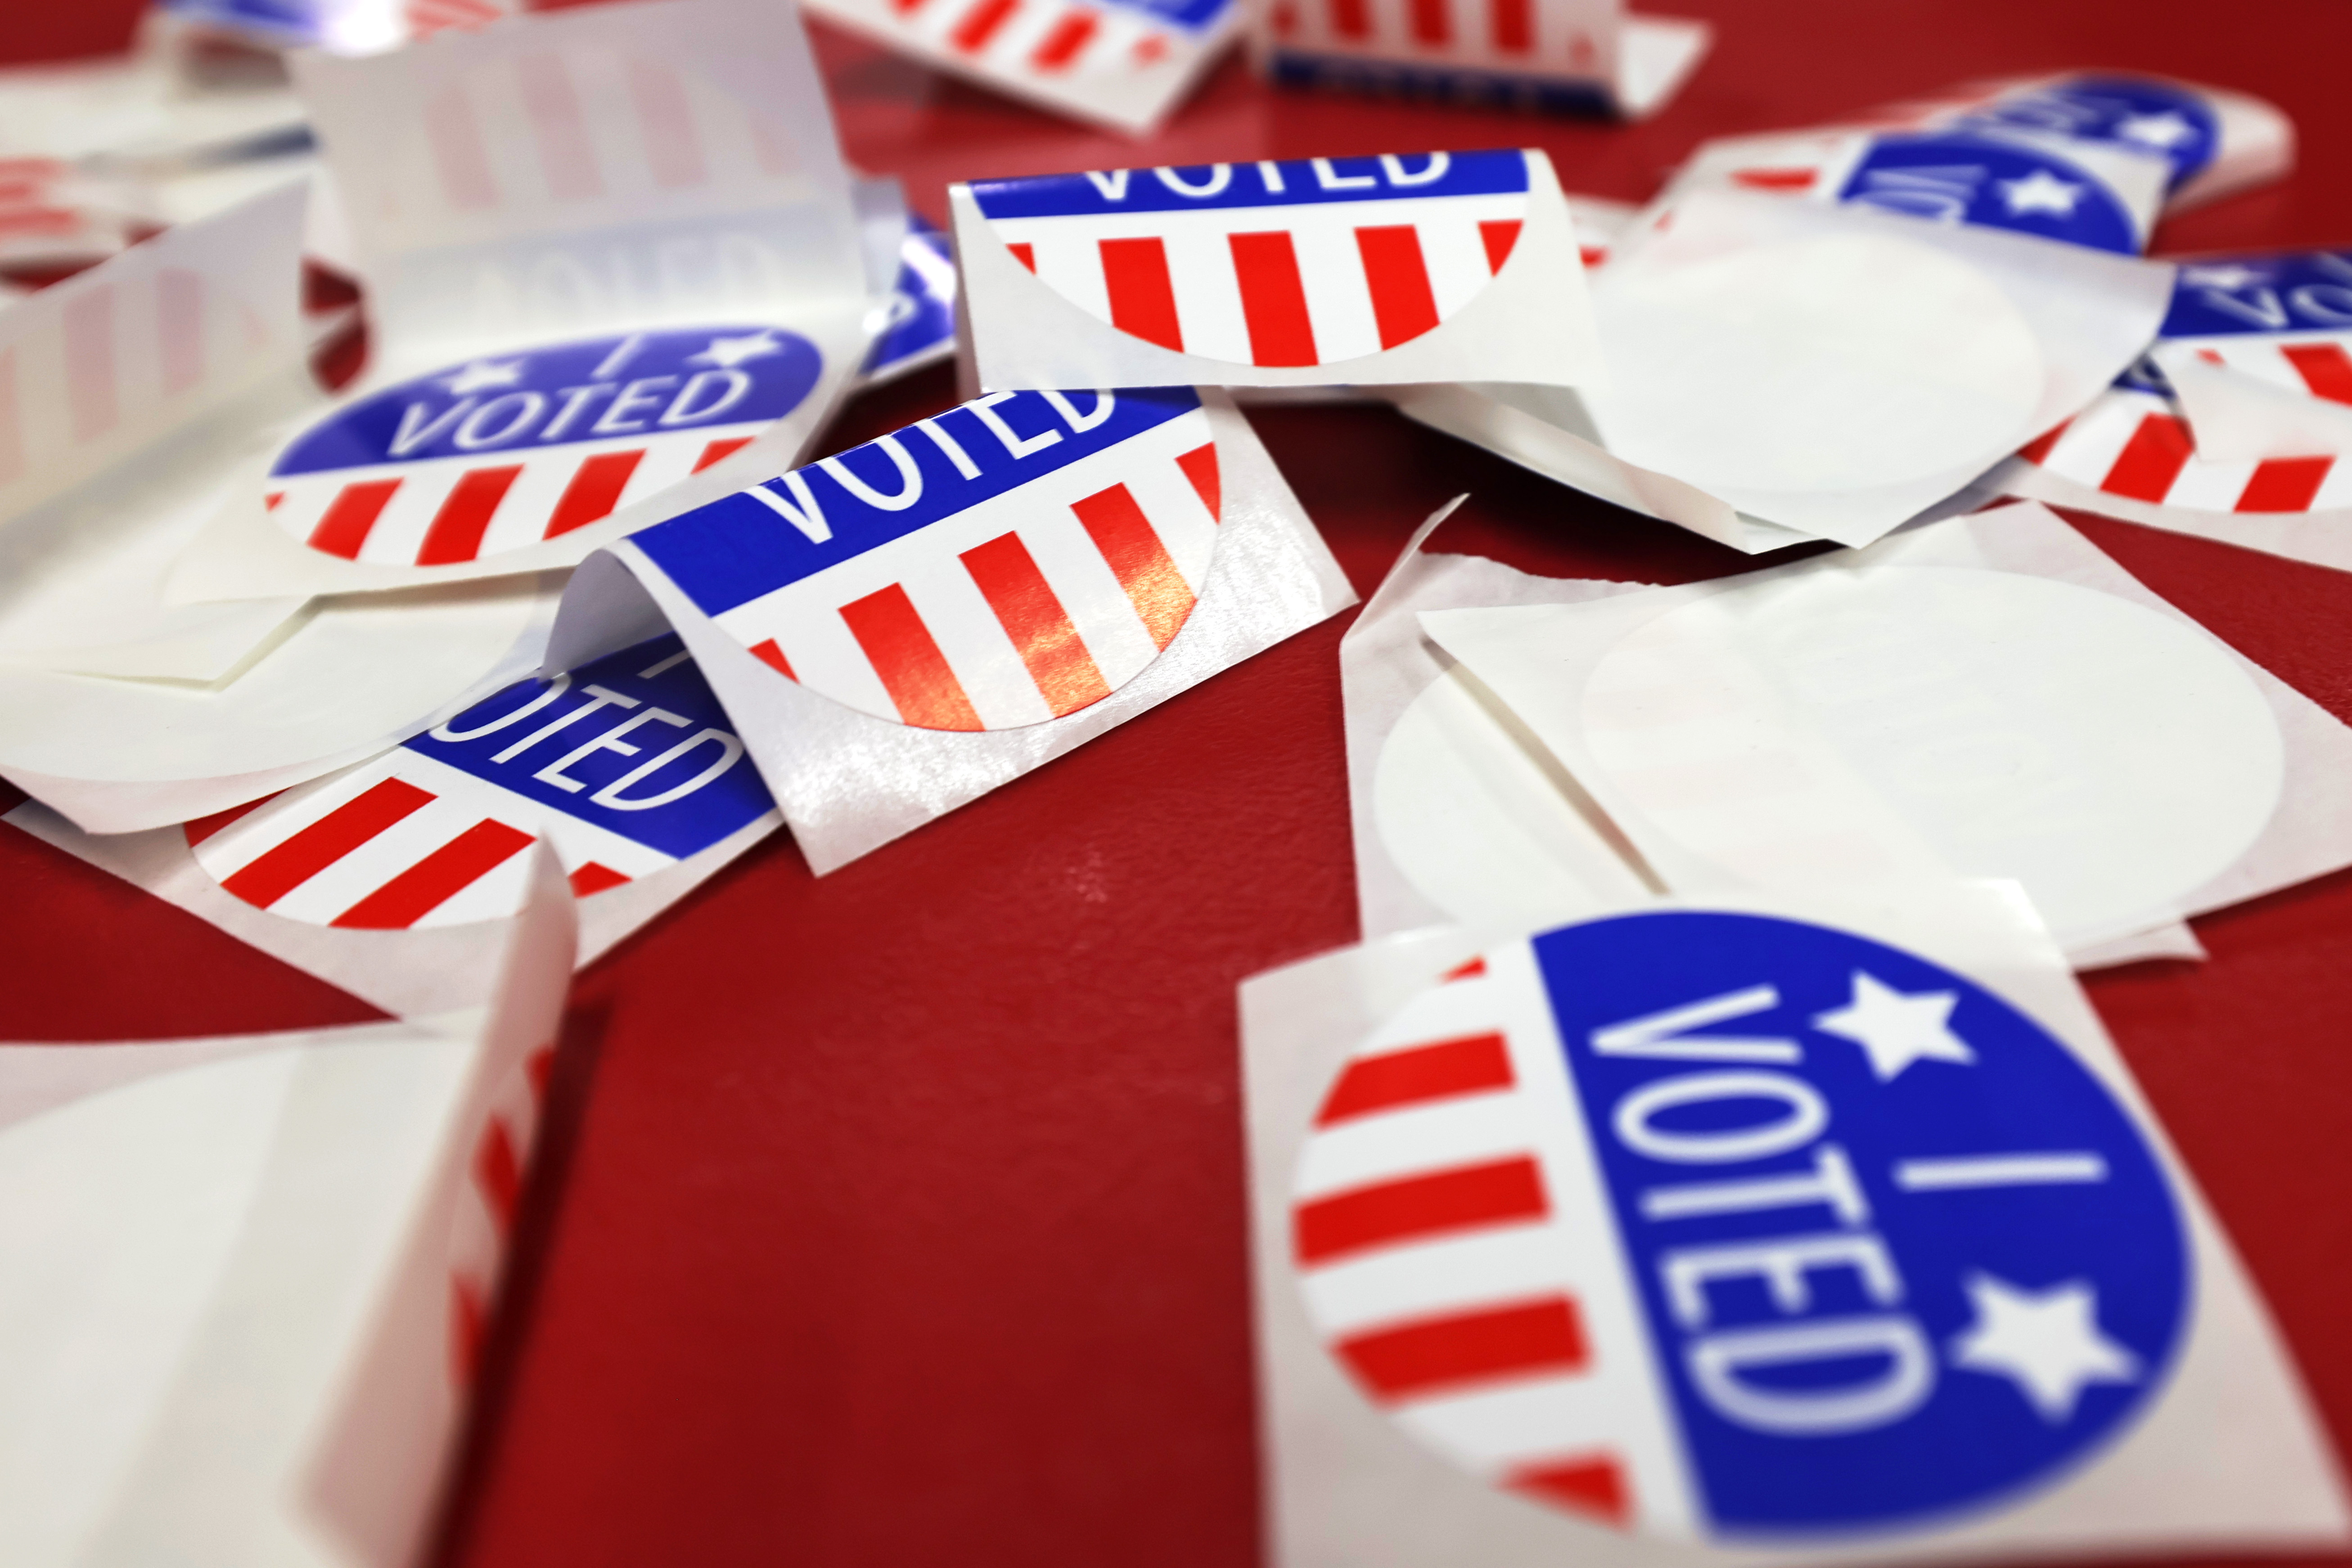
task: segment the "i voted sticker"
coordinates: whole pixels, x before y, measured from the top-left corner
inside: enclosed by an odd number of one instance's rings
[[[861,374],[869,385],[931,363],[951,353],[956,333],[957,277],[948,237],[919,215],[909,213],[908,231],[900,247],[900,264],[883,331],[874,343]]]
[[[562,537],[722,460],[801,405],[822,378],[823,353],[803,335],[773,327],[724,326],[607,337],[477,359],[385,388],[337,409],[291,442],[271,468],[265,500],[272,517],[291,537],[325,554],[370,564],[431,566],[470,563]]]
[[[2094,76],[2069,77],[2002,96],[1960,121],[1958,124],[2053,132],[2084,141],[2101,142],[2166,158],[2173,165],[2169,184],[2179,186],[2211,164],[2219,151],[2221,139],[2220,120],[2210,102],[2188,89],[2151,78]]]
[[[1180,632],[1205,584],[1223,509],[1218,457],[1208,405],[1193,388],[994,394],[635,533],[622,546],[649,561],[726,633],[782,675],[860,711],[924,728],[967,731],[1018,727],[1068,714],[1099,700],[1143,669]]]
[[[2025,1500],[2089,1459],[2142,1415],[2164,1385],[2188,1328],[2193,1285],[2181,1214],[2163,1167],[2131,1114],[2057,1037],[1966,974],[1842,930],[1759,915],[1660,910],[1571,925],[1490,953],[1401,1012],[1348,1061],[1326,1094],[1297,1172],[1292,1246],[1309,1319],[1351,1379],[1412,1436],[1496,1486],[1643,1534],[1759,1544],[1950,1525]]]
[[[2131,216],[2112,190],[2075,163],[2032,145],[1951,131],[1927,135],[1875,135],[1837,193],[1839,201],[1941,222],[2008,229],[2041,237],[2127,255],[2137,255],[2141,243]]]
[[[679,637],[659,637],[547,681],[523,680],[365,765],[184,826],[196,862],[228,892],[257,907],[310,924],[375,930],[447,926],[513,914],[526,894],[530,845],[545,836],[582,898],[624,885],[708,849],[774,811],[769,794]]]
[[[973,183],[970,188],[978,209],[1014,258],[1062,297],[1128,334],[1167,349],[1252,366],[1313,366],[1357,360],[1415,341],[1455,315],[1486,288],[1509,258],[1528,213],[1530,180],[1525,153],[1508,150],[1134,169]]]

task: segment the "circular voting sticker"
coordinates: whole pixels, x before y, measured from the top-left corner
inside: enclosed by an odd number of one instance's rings
[[[1014,258],[1066,300],[1130,335],[1171,350],[1249,366],[1306,366],[1342,363],[1391,350],[1435,328],[1478,295],[1508,259],[1528,210],[1529,174],[1524,153],[1504,150],[1128,170],[978,182],[970,187],[975,205]]]
[[[777,328],[726,326],[605,337],[478,359],[390,386],[339,407],[287,446],[271,468],[264,499],[278,525],[313,551],[369,564],[433,566],[461,564],[532,546],[583,528],[723,459],[802,405],[820,380],[824,356],[806,337]]]
[[[2054,1037],[1974,981],[1916,956],[1835,929],[1748,914],[1657,911],[1567,926],[1487,954],[1405,1008],[1347,1061],[1323,1101],[1296,1174],[1293,1252],[1310,1321],[1355,1383],[1414,1436],[1496,1486],[1641,1533],[1703,1540],[1783,1540],[1958,1522],[2043,1487],[2123,1430],[2162,1385],[2183,1335],[2192,1289],[2181,1216],[2160,1164],[2126,1110]]]

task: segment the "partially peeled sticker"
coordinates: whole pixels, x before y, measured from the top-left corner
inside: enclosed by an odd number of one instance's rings
[[[1136,169],[980,182],[951,191],[980,379],[987,387],[1194,383],[1250,386],[1473,379],[1575,383],[1597,373],[1568,209],[1541,153],[1502,150]],[[1070,379],[1081,364],[1098,373]]]
[[[685,637],[816,870],[826,871],[1036,766],[1353,602],[1344,579],[1246,424],[1219,392],[1178,388],[993,394],[651,527],[590,558],[572,581],[549,651],[550,668],[567,668],[669,625]]]
[[[874,386],[951,356],[957,334],[959,287],[950,245],[945,233],[909,210],[907,229],[900,246],[900,264],[886,319],[861,373],[860,388]]]
[[[1591,921],[1490,952],[1395,1016],[1349,1057],[1324,1095],[1294,1177],[1290,1247],[1309,1321],[1355,1383],[1414,1437],[1486,1481],[1581,1518],[1668,1540],[1778,1543],[1942,1526],[2013,1507],[2115,1444],[2161,1396],[2179,1360],[2197,1289],[2181,1206],[2158,1153],[2126,1106],[2043,1025],[1967,975],[1903,949],[1827,926],[1758,914],[1666,910]]]
[[[340,407],[289,443],[270,466],[265,504],[278,528],[315,552],[369,564],[445,566],[488,559],[562,538],[719,463],[804,405],[824,377],[824,355],[808,338],[783,329],[737,324],[618,334],[474,359],[389,386]]]

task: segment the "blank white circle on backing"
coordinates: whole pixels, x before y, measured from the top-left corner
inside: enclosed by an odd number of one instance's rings
[[[1373,814],[1381,841],[1399,871],[1413,889],[1456,921],[1520,930],[1591,914],[1650,897],[1649,889],[1575,806],[1530,751],[1540,742],[1517,740],[1457,666],[1430,684],[1401,715],[1381,749],[1372,782]]]
[[[2021,313],[1982,271],[1932,247],[1889,235],[1843,234],[1749,247],[1684,263],[1656,262],[1605,272],[1594,296],[1596,321],[1612,383],[1586,399],[1612,455],[1706,488],[1776,491],[1853,490],[1911,480],[2009,451],[2031,435],[2045,374],[2039,339]]]
[[[2192,625],[2107,594],[2043,578],[1972,569],[1881,567],[1864,574],[1824,573],[1728,591],[1669,612],[1625,637],[1596,665],[1585,689],[1585,735],[1596,763],[1655,830],[1685,846],[1716,837],[1755,758],[1789,752],[1784,721],[1798,729],[1795,750],[1819,745],[1883,800],[1958,874],[2021,881],[2047,923],[2062,936],[2135,929],[2170,916],[2174,904],[2237,862],[2268,826],[2284,785],[2284,749],[2273,711],[2252,677],[2225,649]],[[1680,723],[1614,725],[1593,704],[1647,679],[1664,663],[1678,672]],[[1756,784],[1756,816],[1786,815],[1766,794],[1789,787],[1786,777]],[[1779,698],[1780,714],[1758,707],[1759,679]],[[1720,787],[1694,793],[1692,780],[1711,772]]]

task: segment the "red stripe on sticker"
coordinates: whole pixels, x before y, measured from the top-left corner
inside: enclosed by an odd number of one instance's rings
[[[2352,405],[2352,361],[2342,345],[2332,343],[2311,343],[2283,347],[2282,353],[2289,361],[2315,397],[2341,404]]]
[[[1424,44],[1441,46],[1450,42],[1452,30],[1447,0],[1412,0],[1412,29],[1416,40]]]
[[[2336,459],[2323,456],[2264,460],[2258,465],[2232,510],[2241,513],[2289,513],[2307,510]]]
[[[1533,1160],[1522,1156],[1369,1186],[1298,1205],[1295,1215],[1295,1244],[1299,1263],[1311,1267],[1360,1251],[1446,1233],[1541,1219],[1549,1213],[1539,1173]]]
[[[281,791],[214,814],[192,820],[183,825],[183,832],[191,849],[276,797]]]
[[[717,439],[708,443],[694,465],[692,472],[698,473],[722,461],[750,444],[754,437],[740,437]]]
[[[1522,221],[1517,219],[1486,220],[1479,223],[1479,231],[1490,268],[1490,273],[1499,273],[1515,247],[1522,226]]]
[[[1037,688],[1055,717],[1084,708],[1109,695],[1109,689],[1066,610],[1016,532],[1008,532],[961,552],[959,557],[1013,643]]]
[[[749,649],[752,656],[772,668],[788,679],[796,679],[796,676],[774,638],[769,638]]]
[[[436,798],[434,795],[396,778],[388,777],[256,858],[221,882],[226,891],[257,907],[267,908],[330,865]]]
[[[265,497],[265,510],[273,511],[284,500],[284,491],[268,493]]]
[[[405,929],[535,841],[532,836],[498,821],[486,819],[474,825],[360,900],[330,923],[338,928],[383,930]]]
[[[1630,1525],[1633,1515],[1632,1488],[1621,1464],[1610,1456],[1594,1456],[1517,1468],[1504,1479],[1505,1487],[1620,1527]]]
[[[1036,270],[1033,244],[1026,242],[1007,242],[1006,247],[1017,262],[1034,274]]]
[[[522,1173],[521,1162],[504,1120],[493,1117],[488,1123],[478,1144],[474,1164],[475,1181],[485,1197],[500,1233],[510,1232],[520,1203]]]
[[[497,510],[522,468],[518,465],[468,470],[459,479],[436,514],[418,549],[417,565],[431,565],[470,562],[478,557],[482,539]]]
[[[1524,53],[1531,50],[1533,43],[1532,13],[1530,0],[1490,0],[1489,10],[1490,29],[1494,46],[1499,52]]]
[[[1368,0],[1330,0],[1334,30],[1342,37],[1352,39],[1369,38],[1370,31]]]
[[[1097,19],[1091,12],[1074,10],[1061,18],[1031,55],[1031,65],[1041,71],[1057,71],[1067,68],[1099,29]]]
[[[2187,426],[2178,418],[2167,414],[2151,413],[2144,416],[2099,487],[2103,491],[2151,502],[2161,501],[2191,456],[2192,447]]]
[[[568,879],[574,898],[585,898],[611,888],[626,884],[633,879],[599,862],[590,861],[571,872]]]
[[[2070,419],[2061,423],[2021,449],[2018,456],[2025,461],[2038,466],[2045,462],[2052,450],[2072,423]]]
[[[1438,314],[1416,228],[1410,225],[1358,227],[1355,235],[1383,349],[1391,348],[1422,335],[1438,325]]]
[[[1113,322],[1119,330],[1180,353],[1183,345],[1163,243],[1158,237],[1104,239],[1097,242]]]
[[[870,662],[903,721],[918,727],[973,731],[983,728],[962,687],[901,585],[894,584],[841,607],[841,616]]]
[[[1532,1302],[1435,1318],[1338,1341],[1333,1350],[1379,1397],[1391,1400],[1412,1397],[1444,1388],[1501,1378],[1581,1372],[1591,1363],[1589,1344],[1575,1303],[1564,1296]]]
[[[1319,363],[1291,234],[1285,230],[1230,234],[1228,238],[1255,363],[1264,366],[1296,366]]]
[[[1487,972],[1482,956],[1468,961],[1444,974],[1440,979],[1445,983],[1482,976]]]
[[[1124,485],[1116,485],[1073,503],[1072,510],[1114,573],[1158,648],[1165,649],[1192,611],[1195,598],[1143,510]]]
[[[961,19],[950,35],[950,42],[956,49],[967,54],[975,54],[983,49],[1017,9],[1020,0],[980,0]]]
[[[1179,456],[1176,462],[1215,521],[1222,521],[1221,476],[1215,446],[1213,441]]]
[[[1502,1035],[1489,1032],[1356,1060],[1345,1070],[1328,1094],[1317,1119],[1317,1126],[1328,1126],[1358,1117],[1408,1106],[1510,1088],[1515,1080]]]
[[[643,448],[594,455],[585,459],[575,472],[553,510],[542,537],[549,540],[602,520],[615,509],[619,498],[644,457]]]
[[[1728,177],[1734,184],[1754,189],[1788,192],[1810,189],[1819,177],[1819,170],[1811,168],[1758,168],[1735,171]]]
[[[310,548],[345,559],[356,559],[383,511],[403,482],[400,478],[349,483],[341,490],[308,539]]]

